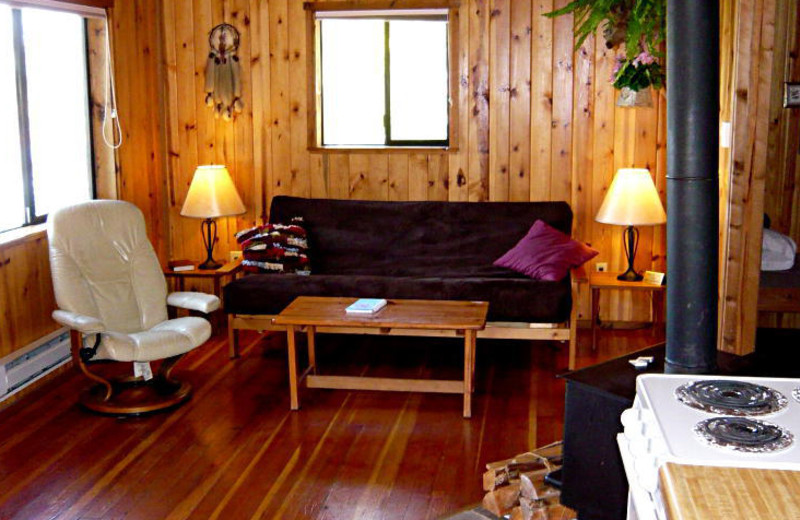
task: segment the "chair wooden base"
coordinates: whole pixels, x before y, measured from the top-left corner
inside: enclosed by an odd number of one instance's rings
[[[131,378],[124,378],[111,381],[113,390],[110,396],[106,398],[106,387],[100,384],[89,387],[82,392],[79,399],[82,406],[94,412],[111,415],[138,415],[167,410],[178,406],[191,397],[191,385],[186,382],[170,381],[166,382],[157,378],[145,382]]]
[[[176,407],[191,397],[191,384],[172,379],[170,375],[173,368],[183,355],[178,355],[167,358],[162,361],[154,378],[146,382],[139,377],[123,376],[111,378],[103,376],[90,370],[80,353],[83,346],[83,339],[80,332],[71,329],[70,333],[72,358],[75,364],[86,377],[97,383],[82,392],[79,399],[81,404],[86,408],[97,413],[113,415],[141,415],[166,410]]]

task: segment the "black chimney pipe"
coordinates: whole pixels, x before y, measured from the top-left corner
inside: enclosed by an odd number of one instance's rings
[[[719,200],[718,182],[719,106],[719,0],[668,0],[667,6],[667,274],[666,359],[668,372],[689,373],[712,373],[716,368],[718,278],[718,254]]]

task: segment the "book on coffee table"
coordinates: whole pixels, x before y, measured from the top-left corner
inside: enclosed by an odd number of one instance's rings
[[[356,301],[345,309],[347,314],[374,314],[384,308],[388,303],[386,299],[364,298],[356,300]]]

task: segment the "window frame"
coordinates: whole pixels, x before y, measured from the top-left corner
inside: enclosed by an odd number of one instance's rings
[[[27,64],[24,43],[24,29],[22,23],[22,8],[47,9],[45,6],[20,2],[10,2],[12,25],[12,34],[15,77],[21,160],[22,188],[25,210],[24,221],[20,226],[7,229],[0,229],[0,233],[11,231],[41,224],[47,221],[48,214],[37,215],[34,189],[33,160],[31,146],[27,75]],[[89,75],[90,69],[88,51],[88,32],[85,13],[73,12],[83,18],[82,24],[83,36],[83,71],[85,75],[87,116],[87,136],[89,167],[87,173],[90,183],[90,199],[95,199],[97,195],[95,164],[91,107],[91,83]],[[63,12],[72,12],[65,9],[50,9]]]
[[[348,151],[371,152],[406,152],[418,150],[428,152],[442,151],[453,152],[458,151],[458,101],[460,84],[458,76],[460,70],[459,41],[458,2],[451,0],[428,0],[409,2],[397,2],[393,0],[369,0],[359,1],[305,2],[304,7],[306,14],[307,74],[307,100],[308,150],[314,152],[335,152]],[[316,19],[316,13],[328,11],[351,11],[359,13],[366,11],[406,11],[419,9],[446,9],[448,20],[448,138],[447,143],[439,141],[419,141],[393,140],[381,145],[322,145],[322,106],[321,20]],[[385,76],[387,91],[389,78]],[[385,51],[388,55],[388,38]],[[387,108],[387,116],[391,115]],[[385,103],[389,103],[388,96]]]

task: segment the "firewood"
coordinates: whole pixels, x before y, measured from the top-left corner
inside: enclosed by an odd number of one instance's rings
[[[483,490],[490,491],[518,480],[521,473],[536,472],[540,471],[546,473],[552,469],[547,466],[543,460],[539,459],[531,461],[522,461],[510,462],[505,466],[488,469],[483,475]]]
[[[515,506],[511,511],[510,520],[531,520],[531,515],[525,517],[525,514],[520,506]]]
[[[518,483],[508,485],[486,493],[483,500],[483,507],[499,517],[506,514],[515,506],[519,498],[520,488]]]
[[[531,453],[525,453],[512,458],[494,462],[486,463],[486,470],[500,470],[513,463],[527,462],[531,462],[540,459],[535,454]]]

